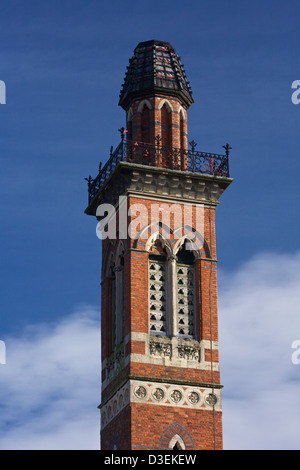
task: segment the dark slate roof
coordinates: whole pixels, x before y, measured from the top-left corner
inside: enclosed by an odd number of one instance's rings
[[[189,84],[186,78],[183,66],[173,47],[167,42],[152,40],[150,41],[142,42],[138,44],[134,51],[134,55],[130,60],[120,94],[119,104],[126,110],[132,98],[146,95],[154,91],[177,96],[181,98],[188,108],[194,102]]]

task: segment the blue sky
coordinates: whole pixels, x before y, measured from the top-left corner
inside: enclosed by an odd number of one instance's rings
[[[84,321],[83,333],[92,336],[99,323],[100,289],[100,243],[95,234],[96,220],[83,214],[88,201],[85,177],[96,175],[99,163],[107,161],[110,146],[119,143],[118,128],[125,124],[125,113],[118,105],[118,97],[128,61],[139,42],[155,38],[170,42],[182,59],[195,102],[190,108],[188,118],[189,139],[197,141],[199,150],[221,153],[226,142],[231,143],[230,169],[234,182],[222,197],[217,212],[217,245],[220,275],[220,304],[228,314],[228,323],[221,313],[220,345],[231,324],[233,337],[224,345],[224,380],[236,353],[234,346],[235,311],[240,311],[238,332],[242,334],[249,292],[246,283],[236,285],[236,297],[242,299],[240,310],[233,301],[235,294],[229,281],[246,271],[256,304],[252,315],[263,315],[260,301],[265,298],[259,287],[265,286],[267,321],[260,316],[252,325],[257,333],[250,341],[249,357],[263,357],[264,346],[252,342],[262,337],[266,328],[273,328],[271,298],[286,299],[285,307],[276,315],[286,335],[281,347],[279,330],[273,332],[278,344],[269,349],[287,357],[286,371],[290,371],[290,343],[300,335],[299,314],[296,292],[299,286],[288,274],[292,271],[298,281],[298,256],[300,232],[298,220],[300,153],[299,125],[300,121],[300,106],[291,103],[292,81],[300,79],[299,54],[299,7],[296,1],[207,1],[139,2],[63,0],[40,1],[2,0],[0,20],[0,79],[6,83],[6,105],[0,105],[1,251],[1,286],[0,339],[7,344],[7,365],[0,365],[0,377],[3,393],[0,404],[6,411],[8,429],[0,424],[0,448],[22,445],[20,440],[37,419],[46,426],[48,419],[41,411],[42,405],[56,404],[54,396],[61,396],[59,387],[49,395],[42,390],[37,410],[28,393],[28,408],[22,409],[23,421],[10,414],[12,406],[5,398],[13,385],[13,366],[20,371],[23,363],[16,354],[31,338],[32,354],[40,355],[42,341],[54,344],[54,338],[62,338],[63,325]],[[241,443],[240,416],[232,426],[225,412],[228,447],[258,442],[272,447],[272,439],[265,440],[265,432],[251,442],[250,435]],[[92,427],[78,419],[79,428],[97,431],[98,417],[93,414],[99,398],[93,395]],[[67,415],[59,415],[67,440],[60,439],[67,447],[73,438]],[[300,367],[293,366],[289,376],[293,387],[298,387]],[[285,431],[277,440],[286,446],[298,446]],[[235,383],[229,372],[224,393],[232,404],[230,383]],[[26,370],[38,383],[39,369],[27,364]],[[291,401],[300,410],[296,395],[297,388],[292,388]],[[68,368],[62,349],[59,370]],[[78,372],[71,369],[68,376],[72,384]],[[281,289],[277,276],[284,276],[286,286]],[[94,390],[98,393],[96,378],[89,376]],[[79,344],[75,333],[67,344]],[[83,347],[82,354],[94,356],[90,349]],[[49,427],[44,442],[50,442]],[[74,403],[85,394],[67,401]],[[94,352],[98,351],[98,343],[94,340]],[[282,372],[282,385],[288,380]],[[228,292],[233,303],[228,305]],[[69,383],[64,383],[65,394]]]

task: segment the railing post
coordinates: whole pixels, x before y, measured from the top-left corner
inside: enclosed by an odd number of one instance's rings
[[[192,172],[195,172],[195,148],[197,145],[197,143],[193,140],[188,144],[191,146],[192,156]]]
[[[222,147],[225,149],[225,153],[227,168],[227,175],[229,178],[229,150],[233,149],[232,148],[228,143],[225,143],[227,144]]]
[[[94,180],[90,175],[89,177],[84,179],[87,181],[88,187],[88,196],[89,196],[88,198],[90,203],[91,197],[91,186],[94,181]]]
[[[161,140],[162,140],[160,135],[157,135],[155,138],[156,145],[155,154],[156,159],[155,157],[156,162],[155,161],[154,164],[157,163],[158,168],[159,167],[161,162],[160,163],[161,158],[160,151],[160,146]]]
[[[124,141],[125,133],[126,131],[124,127],[121,127],[119,130],[119,131],[121,135],[121,161],[125,160],[124,159]]]

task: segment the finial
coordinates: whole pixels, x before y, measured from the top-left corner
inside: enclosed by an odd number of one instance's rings
[[[118,130],[121,134],[121,139],[123,142],[125,134],[126,131],[124,127],[122,127],[119,129]]]
[[[191,142],[189,142],[190,147],[191,145],[192,151],[194,154],[195,148],[197,145],[197,144],[193,139]]]
[[[156,135],[158,136],[155,136],[156,145],[159,146],[161,142],[161,140],[162,140],[160,135]]]
[[[90,175],[87,179],[86,177],[85,179],[88,183],[88,187],[89,189],[91,185],[94,180]]]
[[[222,147],[224,148],[226,153],[226,157],[230,156],[229,155],[229,150],[233,149],[232,148],[228,143],[225,143],[227,144]]]

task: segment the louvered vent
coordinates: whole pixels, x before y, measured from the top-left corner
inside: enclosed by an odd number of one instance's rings
[[[165,262],[163,261],[149,260],[149,307],[150,329],[150,334],[155,334],[166,335],[166,273]]]
[[[195,336],[194,303],[194,266],[177,265],[177,282],[178,304],[177,326],[177,330],[179,335],[191,336]]]

